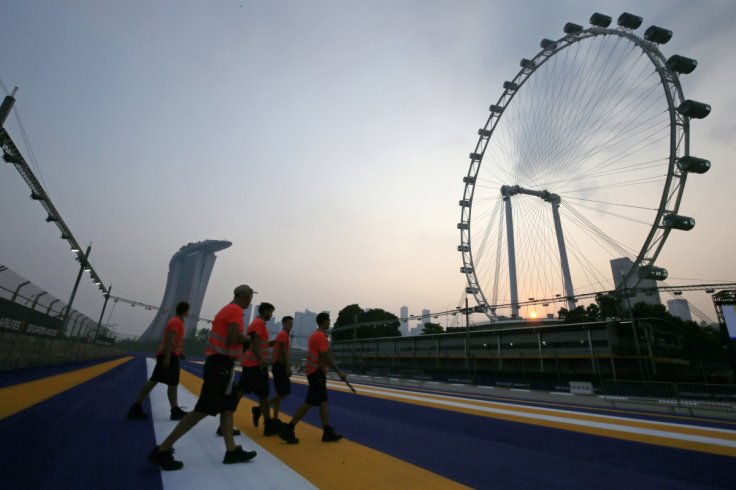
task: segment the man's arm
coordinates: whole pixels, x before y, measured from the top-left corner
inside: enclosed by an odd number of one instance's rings
[[[227,340],[228,344],[243,344],[246,348],[250,342],[250,338],[248,336],[241,334],[239,326],[237,323],[230,323],[228,326],[228,338]]]
[[[267,367],[266,360],[262,358],[260,349],[260,345],[262,341],[260,337],[257,334],[252,336],[250,348],[254,355],[256,359],[262,367]]]
[[[176,334],[172,331],[167,331],[164,336],[164,341],[163,352],[164,356],[163,367],[167,369],[170,365],[171,354],[173,347],[173,340]]]
[[[320,362],[326,363],[330,369],[334,370],[342,381],[345,381],[347,377],[345,373],[339,369],[333,360],[329,351],[320,353]]]
[[[285,343],[283,342],[279,342],[275,345],[278,351],[278,358],[280,363],[285,365],[288,369],[289,365],[289,361],[288,358],[286,354],[286,350]]]

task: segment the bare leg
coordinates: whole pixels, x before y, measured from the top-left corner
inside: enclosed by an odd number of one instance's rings
[[[269,401],[267,397],[259,397],[259,406],[261,410],[264,420],[268,420],[271,418],[270,415]]]
[[[167,388],[167,394],[170,405],[172,409],[178,407],[178,396],[177,392],[178,390],[178,385],[169,385]]]
[[[159,450],[163,452],[172,448],[175,442],[204,418],[208,415],[206,413],[193,411],[185,415],[170,434],[159,446]],[[231,437],[232,439],[232,432]]]
[[[227,452],[232,451],[236,448],[233,433],[233,412],[229,411],[222,411],[220,415],[220,426],[222,431],[225,444]]]
[[[295,426],[303,417],[309,410],[312,406],[306,403],[303,403],[297,410],[292,418],[291,422],[289,423]]]
[[[329,425],[328,403],[325,401],[320,404],[320,416],[323,427],[328,427]]]
[[[279,414],[280,408],[280,403],[283,396],[279,395],[277,395],[271,399],[269,403],[270,405],[273,409],[273,419],[277,419]]]
[[[143,401],[157,384],[157,382],[149,379],[139,392],[139,393],[135,401],[136,404],[142,404]]]

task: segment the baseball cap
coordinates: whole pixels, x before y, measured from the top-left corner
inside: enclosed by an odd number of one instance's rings
[[[234,296],[243,296],[257,294],[257,292],[253,290],[250,286],[244,284],[237,286],[234,290]]]

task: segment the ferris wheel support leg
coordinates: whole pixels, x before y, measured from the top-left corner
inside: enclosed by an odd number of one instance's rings
[[[565,291],[565,295],[567,299],[568,309],[570,312],[576,308],[576,303],[574,296],[573,288],[568,259],[565,245],[559,212],[560,200],[559,196],[553,195],[554,197],[551,201],[553,217],[556,234],[560,256],[560,259],[564,282]]]
[[[509,273],[511,304],[511,315],[514,319],[519,316],[517,281],[516,269],[515,248],[512,209],[510,196],[504,185],[502,189],[503,197],[505,204],[507,230]]]

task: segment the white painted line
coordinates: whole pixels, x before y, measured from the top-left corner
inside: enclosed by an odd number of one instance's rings
[[[205,488],[241,488],[245,482],[256,482],[259,489],[277,490],[286,488],[293,489],[315,489],[313,485],[284,463],[251,439],[244,435],[236,436],[236,444],[241,445],[244,450],[257,450],[257,455],[251,462],[226,465],[222,463],[225,451],[223,438],[215,435],[219,422],[219,417],[206,417],[175,444],[175,458],[184,462],[184,467],[177,471],[162,471],[161,476],[164,490],[201,490]],[[157,442],[163,441],[178,423],[169,420],[170,408],[166,393],[166,385],[158,384],[150,394],[154,427]],[[178,390],[178,402],[187,411],[191,411],[196,403],[197,398],[180,384]],[[147,359],[148,376],[150,376],[155,363],[154,359]],[[145,454],[140,454],[140,466],[151,465],[145,459]]]
[[[485,389],[495,389],[495,387],[493,386],[478,386],[478,388]]]
[[[526,389],[521,389],[511,388],[510,391],[523,392],[529,392],[532,390]]]
[[[553,395],[571,396],[575,396],[575,394],[566,392],[548,392]]]
[[[399,381],[399,378],[389,378],[390,381]]]
[[[398,389],[361,386],[360,393],[385,396],[399,400],[405,400],[463,409],[470,409],[491,414],[510,415],[531,420],[539,420],[565,424],[569,426],[589,427],[609,430],[621,433],[646,435],[665,439],[691,441],[723,447],[736,448],[736,431],[732,430],[684,424],[680,424],[607,415],[596,414],[594,419],[580,419],[580,412],[542,407],[535,407],[533,412],[527,411],[529,407],[518,404],[471,399],[457,396],[418,393]],[[704,435],[679,432],[685,430],[693,429]],[[625,425],[631,420],[636,420],[637,426]]]
[[[432,384],[436,385],[440,383],[432,381],[431,381],[428,381],[427,384]]]

